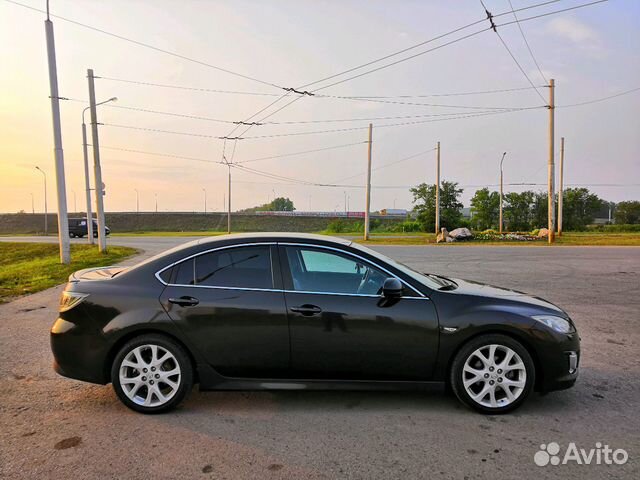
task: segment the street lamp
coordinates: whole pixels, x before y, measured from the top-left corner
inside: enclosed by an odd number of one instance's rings
[[[159,212],[158,211],[158,208],[157,193],[153,194],[155,195],[155,213]]]
[[[44,186],[44,236],[48,235],[48,223],[47,194],[47,189],[46,174],[39,166],[35,166],[35,168],[43,174]]]
[[[73,196],[74,200],[74,213],[77,213],[77,204],[76,199],[77,199],[75,190],[72,189]]]
[[[136,194],[136,212],[138,215],[139,211],[139,193],[137,189],[134,189],[134,190]]]
[[[503,162],[507,152],[504,152],[501,159],[500,164],[500,190],[499,213],[499,233],[502,234],[503,230]]]
[[[88,149],[85,116],[85,112],[92,107],[85,107],[82,112],[82,127],[83,149],[84,162],[85,182],[86,200],[87,230],[87,236],[90,244],[94,244],[93,225],[93,217],[91,203],[91,193],[88,154]],[[111,102],[117,101],[117,97],[112,97],[112,98],[96,104],[96,106]],[[97,188],[101,188],[101,186],[97,186]]]
[[[31,193],[30,192],[31,198],[32,214],[35,214],[34,199],[34,195],[35,194]]]

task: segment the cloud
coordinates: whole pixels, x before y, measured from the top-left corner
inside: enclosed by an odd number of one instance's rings
[[[569,18],[556,18],[547,23],[547,31],[551,34],[569,41],[570,46],[578,50],[591,57],[600,59],[606,56],[606,52],[603,43],[602,38],[598,31],[592,28],[588,25],[575,19]]]

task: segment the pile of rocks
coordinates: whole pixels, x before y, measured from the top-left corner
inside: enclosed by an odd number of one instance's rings
[[[440,243],[444,242],[448,243],[458,241],[465,240],[473,238],[472,232],[467,228],[456,228],[449,233],[446,228],[442,228],[436,239],[436,243]]]

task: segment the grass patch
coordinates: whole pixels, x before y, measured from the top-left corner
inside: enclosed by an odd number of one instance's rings
[[[110,265],[136,253],[137,249],[115,246],[109,247],[108,254],[99,254],[96,246],[84,245],[71,245],[71,251],[72,261],[70,265],[63,265],[59,263],[59,248],[57,244],[10,242],[0,242],[0,303],[6,302],[17,296],[37,292],[54,286],[66,281],[69,275],[75,271],[85,268]]]
[[[633,233],[625,232],[615,233],[593,232],[563,232],[562,236],[556,236],[555,245],[562,246],[640,246],[640,233]],[[435,245],[436,234],[423,234],[414,236],[391,237],[386,235],[379,237],[372,235],[369,240],[355,239],[357,243],[368,245]],[[438,246],[462,246],[466,245],[473,246],[536,246],[543,247],[548,246],[547,238],[537,240],[527,241],[503,240],[498,241],[490,240],[468,240],[444,244],[438,244]]]
[[[227,232],[215,231],[133,231],[131,232],[125,232],[111,233],[110,237],[134,236],[151,237],[181,237],[202,236],[206,237],[211,236],[227,235]]]

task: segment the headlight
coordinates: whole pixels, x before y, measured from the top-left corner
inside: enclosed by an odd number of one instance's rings
[[[81,293],[69,291],[63,291],[60,298],[59,307],[59,312],[65,312],[73,308],[83,301],[89,295]]]
[[[549,315],[541,315],[537,316],[533,316],[532,318],[544,324],[555,331],[561,333],[569,333],[573,331],[573,327],[569,321],[561,317]]]

